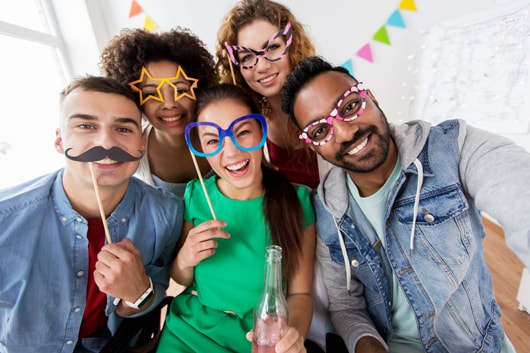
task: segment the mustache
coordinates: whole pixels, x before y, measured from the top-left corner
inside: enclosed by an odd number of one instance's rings
[[[357,132],[350,141],[345,142],[341,143],[341,144],[338,151],[337,152],[335,157],[338,159],[342,159],[342,155],[343,156],[350,150],[352,146],[356,144],[362,139],[363,139],[370,134],[376,134],[378,130],[377,129],[376,127],[372,126],[368,128]]]
[[[137,151],[141,154],[138,156],[134,156],[130,154],[124,150],[116,146],[106,150],[103,146],[95,146],[81,154],[77,156],[73,156],[68,153],[73,148],[69,148],[65,150],[65,156],[70,159],[75,161],[84,162],[93,162],[102,160],[107,157],[115,161],[120,162],[131,162],[139,160],[143,157],[143,151],[139,150]]]

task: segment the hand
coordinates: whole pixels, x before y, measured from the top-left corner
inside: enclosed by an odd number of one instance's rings
[[[133,302],[137,300],[145,291],[149,286],[149,279],[146,273],[140,252],[128,237],[118,242],[105,245],[98,254],[94,276],[95,281],[101,291],[114,297]]]
[[[293,327],[287,327],[285,332],[281,340],[276,344],[275,349],[275,353],[307,353],[304,345],[304,337],[300,335],[298,331]],[[246,335],[247,340],[252,341],[253,337],[253,331],[249,331]]]
[[[226,222],[218,220],[212,220],[204,222],[197,226],[191,229],[188,233],[185,241],[177,255],[178,267],[182,269],[195,267],[197,265],[203,260],[215,254],[218,243],[214,238],[221,238],[226,239],[230,238],[230,234],[219,229],[226,226]]]

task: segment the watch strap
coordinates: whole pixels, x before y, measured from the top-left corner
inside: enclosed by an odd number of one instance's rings
[[[154,289],[152,281],[150,277],[148,277],[149,279],[149,288],[134,302],[125,301],[125,304],[130,307],[138,310],[142,308],[149,300],[153,295],[154,293]]]

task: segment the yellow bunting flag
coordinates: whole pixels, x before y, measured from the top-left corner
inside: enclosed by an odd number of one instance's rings
[[[402,0],[399,6],[399,9],[404,10],[413,11],[417,11],[416,4],[415,6],[414,0]]]
[[[386,44],[390,45],[390,42],[387,31],[385,25],[381,26],[379,30],[374,34],[373,39],[376,41]]]
[[[133,0],[131,4],[130,12],[129,14],[129,18],[130,18],[138,14],[143,12],[143,10],[141,6],[139,5],[137,1]]]
[[[144,29],[150,32],[154,31],[159,26],[148,16],[146,16],[144,22]]]

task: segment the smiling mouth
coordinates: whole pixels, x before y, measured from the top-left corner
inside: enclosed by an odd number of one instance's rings
[[[266,78],[259,80],[257,81],[260,83],[267,83],[275,79],[278,75],[277,73],[275,74],[270,76]]]
[[[361,143],[354,148],[348,152],[346,153],[349,155],[354,155],[361,151],[367,144],[368,142],[368,138],[365,138]]]
[[[248,160],[235,164],[224,167],[229,171],[234,172],[234,171],[238,171],[245,168],[245,167],[249,165],[250,161],[251,160]]]
[[[103,159],[99,161],[95,162],[95,163],[104,165],[108,165],[120,163],[109,158],[104,158],[106,159]]]
[[[161,117],[159,118],[165,122],[174,122],[182,119],[183,115],[177,115],[179,116],[171,117]]]

